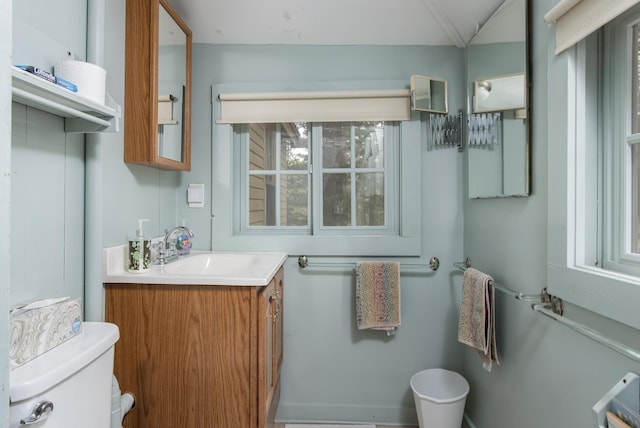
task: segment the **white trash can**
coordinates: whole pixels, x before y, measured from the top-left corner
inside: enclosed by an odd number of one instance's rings
[[[413,392],[419,424],[419,428],[461,428],[465,404],[469,389],[469,385],[465,378],[455,372],[439,368],[420,371],[411,377],[410,384]]]

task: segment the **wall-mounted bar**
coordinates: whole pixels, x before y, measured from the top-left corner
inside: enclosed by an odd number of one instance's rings
[[[316,262],[310,263],[307,256],[302,255],[298,257],[298,263],[301,268],[311,267],[326,268],[344,268],[351,269],[355,268],[355,262]],[[400,263],[401,270],[410,270],[423,271],[428,268],[433,271],[438,270],[440,263],[439,259],[436,257],[432,257],[427,264],[412,264]]]
[[[640,351],[636,350],[605,336],[597,331],[583,325],[572,320],[557,314],[549,310],[539,303],[534,303],[531,307],[533,311],[540,313],[572,329],[577,332],[622,355],[636,362],[640,363]]]
[[[511,289],[506,287],[499,284],[494,281],[490,281],[490,284],[493,288],[511,296],[518,300],[527,301],[534,301],[541,302],[542,298],[540,294],[524,294]],[[472,266],[469,258],[466,258],[464,262],[457,262],[452,265],[457,268],[463,271]]]
[[[491,284],[494,288],[512,296],[519,300],[537,300],[538,302],[532,304],[531,309],[562,324],[608,348],[634,361],[640,363],[640,351],[629,347],[605,336],[601,333],[563,316],[562,315],[563,311],[562,302],[559,298],[547,294],[546,287],[540,295],[526,295],[497,284],[493,280]],[[457,268],[464,271],[471,266],[470,258],[466,258],[465,262],[457,262],[452,265]]]

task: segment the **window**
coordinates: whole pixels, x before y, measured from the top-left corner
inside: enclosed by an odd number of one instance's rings
[[[549,291],[571,302],[636,328],[640,328],[636,302],[640,300],[640,156],[639,101],[640,8],[636,8],[608,23],[605,27],[550,63],[548,129],[549,144],[548,257],[547,279]],[[567,92],[567,98],[563,101],[553,94]]]
[[[289,123],[287,124],[253,124],[241,127],[248,130],[245,140],[247,146],[243,152],[248,166],[248,178],[242,192],[247,205],[246,227],[309,227],[309,141],[306,123]]]
[[[603,137],[601,140],[604,163],[604,200],[612,201],[603,210],[604,225],[602,229],[604,234],[604,244],[602,262],[604,268],[640,277],[640,212],[638,208],[640,187],[640,140],[638,96],[639,92],[640,72],[638,67],[640,18],[640,14],[635,13],[614,21],[606,30],[604,36],[605,49],[601,49],[602,64],[606,64],[603,73],[604,79],[601,99],[598,105],[603,105],[608,99],[612,107],[604,110],[602,116]]]
[[[244,168],[239,181],[240,203],[237,230],[246,233],[271,231],[275,233],[338,234],[350,233],[355,234],[398,234],[397,220],[399,207],[397,203],[399,166],[398,161],[399,128],[397,123],[370,122],[287,123],[234,125],[234,131]]]
[[[212,87],[213,117],[211,232],[213,249],[232,251],[282,251],[292,255],[339,257],[417,257],[422,255],[423,211],[422,153],[425,130],[419,116],[409,113],[410,92],[404,88],[405,81],[369,81],[350,85],[345,92],[343,82],[315,84],[291,82],[253,85],[243,84],[221,84]]]

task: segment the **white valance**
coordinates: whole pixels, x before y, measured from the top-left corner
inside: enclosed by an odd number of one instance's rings
[[[401,121],[410,119],[410,90],[400,90],[340,91],[294,92],[264,93],[245,93],[219,94],[218,98],[220,102],[220,117],[217,123],[265,123],[310,122],[380,121]]]
[[[580,41],[636,4],[640,3],[640,0],[562,0],[544,16],[545,21],[549,23],[556,22],[556,54],[560,53]]]

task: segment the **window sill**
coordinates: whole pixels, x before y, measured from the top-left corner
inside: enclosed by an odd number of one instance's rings
[[[282,251],[291,254],[304,254],[310,256],[362,257],[369,256],[377,256],[416,257],[421,255],[421,240],[419,236],[325,236],[291,235],[287,236],[263,235],[234,235],[222,238],[218,237],[213,239],[214,249],[224,249],[228,251]]]
[[[574,266],[570,267],[549,263],[548,268],[548,286],[553,294],[567,301],[616,321],[640,330],[640,313],[637,302],[640,302],[640,279],[632,276],[605,270],[598,268]]]

